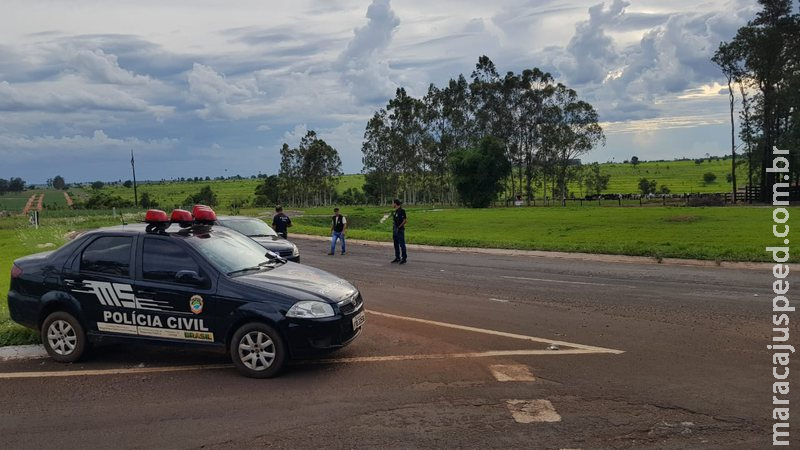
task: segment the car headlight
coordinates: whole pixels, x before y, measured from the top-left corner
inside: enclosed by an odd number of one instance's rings
[[[299,250],[297,246],[293,244],[292,251],[292,256],[299,256]]]
[[[301,301],[294,304],[286,314],[287,317],[296,318],[325,318],[334,316],[334,312],[332,306],[327,303],[316,301]]]

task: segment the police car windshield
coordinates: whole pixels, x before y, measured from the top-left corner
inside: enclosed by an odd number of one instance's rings
[[[276,232],[265,223],[258,219],[220,219],[219,222],[223,225],[247,236],[277,236]]]
[[[250,239],[237,233],[226,232],[217,228],[213,233],[186,240],[192,245],[212,264],[221,271],[227,274],[245,273],[249,270],[264,270],[275,266],[270,263],[280,264],[283,260],[267,256],[266,251],[262,246]]]

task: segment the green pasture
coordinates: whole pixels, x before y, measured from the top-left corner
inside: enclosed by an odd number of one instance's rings
[[[64,196],[63,191],[51,189],[36,189],[32,190],[27,190],[20,192],[10,192],[0,196],[0,211],[6,211],[14,213],[21,212],[30,197],[35,194],[44,194],[43,208],[48,209],[63,209],[67,207],[66,200]],[[38,200],[33,204],[34,208]]]
[[[764,207],[628,207],[572,207],[526,208],[454,209],[407,208],[409,219],[406,237],[408,243],[449,246],[500,248],[649,256],[657,259],[669,257],[725,261],[769,261],[769,256],[763,248],[783,244],[772,236],[772,209]],[[391,218],[380,224],[381,217],[390,212],[390,208],[341,208],[348,219],[348,237],[380,241],[391,241]],[[328,235],[330,210],[312,209],[294,220],[293,233]],[[789,234],[800,239],[800,234],[795,227]],[[800,208],[790,208],[792,214],[800,214]],[[791,261],[800,261],[800,256],[792,256]]]
[[[233,204],[239,204],[244,200],[251,200],[255,197],[254,190],[261,180],[242,179],[244,180],[218,180],[191,182],[146,182],[137,184],[137,192],[140,198],[142,193],[147,192],[152,200],[156,200],[161,208],[171,209],[176,207],[192,205],[185,205],[186,198],[197,193],[205,186],[210,186],[218,198],[218,206],[227,209]],[[127,188],[121,185],[104,186],[102,191],[110,195],[123,197],[134,201],[134,188]],[[86,194],[91,195],[93,189],[85,189]]]
[[[632,164],[608,163],[601,165],[601,173],[611,175],[607,193],[639,193],[638,184],[640,179],[656,180],[658,190],[662,186],[668,186],[671,192],[676,194],[689,193],[707,193],[730,192],[732,187],[726,180],[726,176],[731,172],[731,161],[718,159],[709,160],[705,158],[701,164],[696,164],[694,160],[683,161],[643,162],[636,166]],[[738,166],[737,171],[737,187],[744,187],[747,182],[747,170],[745,166]],[[707,184],[703,183],[703,175],[708,172],[714,173],[717,177],[714,182]]]

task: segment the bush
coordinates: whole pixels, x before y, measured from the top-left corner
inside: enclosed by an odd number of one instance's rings
[[[204,186],[197,194],[191,195],[184,201],[187,206],[190,205],[201,204],[209,206],[217,206],[217,195],[213,191],[210,186]]]
[[[463,203],[474,208],[481,208],[488,207],[491,203],[504,188],[502,181],[511,173],[511,165],[505,155],[503,142],[493,137],[488,137],[481,140],[477,148],[467,149],[454,152],[451,156],[449,161],[453,176],[454,183]]]
[[[717,176],[717,175],[712,172],[707,172],[703,174],[703,180],[705,184],[709,184],[714,182],[716,180]]]

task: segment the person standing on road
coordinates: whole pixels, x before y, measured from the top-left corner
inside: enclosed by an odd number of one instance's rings
[[[407,219],[405,210],[401,207],[402,203],[399,199],[393,199],[393,206],[394,210],[393,219],[393,239],[395,254],[395,259],[390,262],[404,264],[407,262],[407,253],[404,232]]]
[[[335,255],[336,243],[338,239],[341,239],[341,255],[345,255],[346,251],[345,234],[347,226],[346,218],[339,213],[339,208],[334,208],[334,215],[332,218],[332,225],[331,229],[332,235],[331,247],[329,255]]]
[[[292,225],[291,219],[285,214],[284,215],[282,206],[278,205],[275,209],[276,213],[273,218],[272,226],[278,235],[284,238],[288,238],[288,227],[291,227]]]

